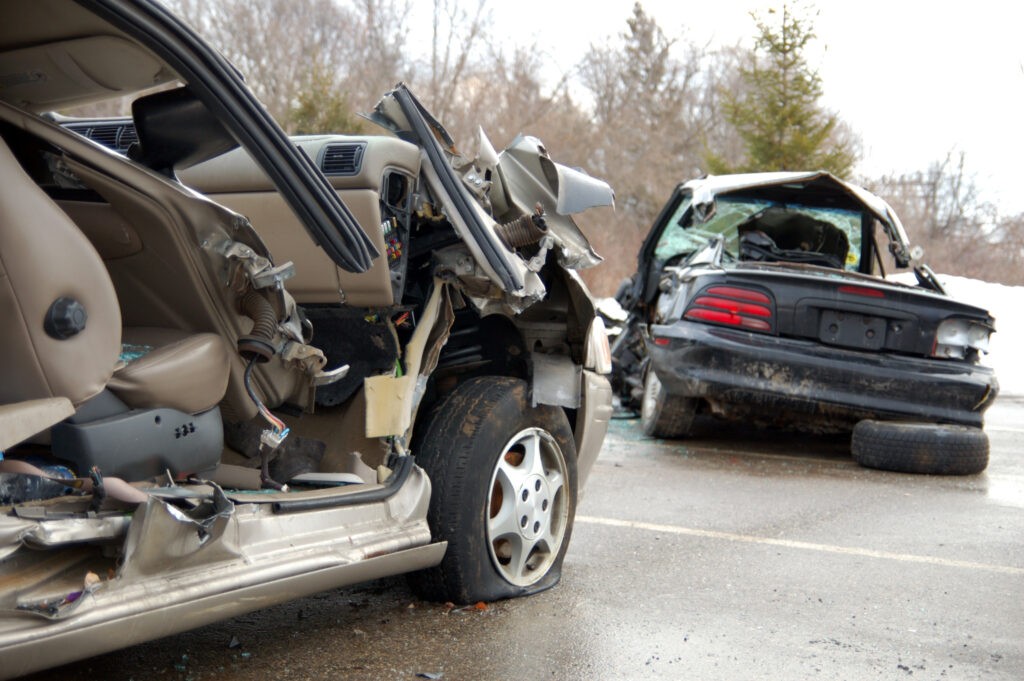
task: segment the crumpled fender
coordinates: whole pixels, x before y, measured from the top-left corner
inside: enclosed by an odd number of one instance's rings
[[[482,130],[478,131],[478,148],[473,158],[466,158],[456,150],[451,137],[403,85],[385,95],[367,118],[402,138],[417,141],[424,153],[423,174],[426,184],[472,255],[480,271],[502,289],[509,309],[520,310],[543,298],[546,290],[538,275],[549,246],[541,243],[541,254],[530,261],[502,242],[496,231],[499,223],[506,223],[534,213],[538,204],[543,208],[559,263],[565,268],[578,269],[598,264],[601,260],[569,215],[594,206],[613,205],[614,195],[609,185],[584,173],[553,162],[542,144],[536,138],[519,136],[506,151],[498,155]]]
[[[547,224],[557,244],[559,264],[570,269],[582,269],[599,264],[604,259],[598,255],[570,216],[592,207],[614,206],[614,192],[608,183],[592,177],[581,171],[554,162],[540,140],[534,137],[519,135],[501,155],[496,168],[511,210],[519,214],[530,214],[538,203],[543,207]]]

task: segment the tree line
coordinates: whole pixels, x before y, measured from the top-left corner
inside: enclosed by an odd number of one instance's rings
[[[427,22],[413,12],[410,0],[167,0],[168,4],[237,65],[261,101],[290,133],[377,133],[359,114],[399,81],[405,81],[468,152],[479,124],[500,149],[521,132],[542,138],[554,159],[610,181],[616,192],[616,210],[601,209],[578,216],[581,227],[607,262],[583,274],[598,295],[610,295],[622,278],[635,270],[636,249],[675,184],[707,172],[824,169],[868,187],[890,202],[935,271],[1024,285],[1024,214],[1005,216],[983,200],[962,154],[942,154],[926,169],[901,175],[859,177],[853,172],[862,154],[858,135],[840,116],[819,104],[824,85],[805,53],[814,40],[814,7],[799,5],[752,13],[754,47],[709,47],[684,34],[670,36],[637,1],[618,34],[594,45],[569,73],[551,74],[543,45],[512,45],[491,21],[486,0],[433,0]],[[410,44],[426,45],[414,54]]]

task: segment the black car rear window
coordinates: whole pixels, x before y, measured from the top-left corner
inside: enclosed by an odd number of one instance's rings
[[[788,213],[798,220],[828,230],[834,228],[845,235],[846,247],[841,250],[837,260],[846,270],[857,271],[860,264],[862,236],[862,212],[838,208],[824,208],[792,203],[785,204],[763,199],[736,197],[717,197],[712,214],[704,222],[696,221],[689,197],[684,197],[662,233],[655,247],[655,259],[660,262],[691,253],[706,244],[709,238],[722,236],[725,251],[735,259],[740,259],[740,232],[750,229],[768,232],[768,236],[782,242],[784,237],[780,232],[772,232],[767,219],[763,225],[758,222],[758,216],[776,216]],[[810,252],[835,252],[835,238],[827,239],[823,237],[796,239],[794,243],[782,243],[781,248]],[[830,247],[826,250],[825,242],[830,242]]]

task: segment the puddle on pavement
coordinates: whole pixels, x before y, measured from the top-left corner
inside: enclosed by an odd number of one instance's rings
[[[988,476],[986,487],[986,496],[997,504],[1024,509],[1024,477],[1018,476],[1003,476]]]

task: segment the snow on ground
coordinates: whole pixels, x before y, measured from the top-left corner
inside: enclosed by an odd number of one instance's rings
[[[982,357],[981,363],[993,367],[1000,385],[1000,394],[1006,396],[1024,396],[1024,342],[1024,312],[1021,307],[1024,302],[1024,286],[1009,286],[956,276],[938,274],[938,278],[952,298],[988,310],[995,319],[996,333],[992,335],[989,354]]]

